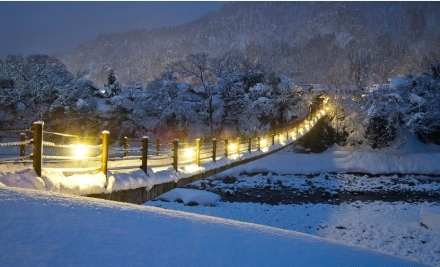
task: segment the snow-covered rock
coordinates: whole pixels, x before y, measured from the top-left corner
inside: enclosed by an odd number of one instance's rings
[[[158,197],[159,200],[166,201],[170,202],[181,201],[186,205],[195,205],[193,204],[208,206],[215,206],[220,199],[220,196],[216,194],[210,192],[192,189],[176,188]]]

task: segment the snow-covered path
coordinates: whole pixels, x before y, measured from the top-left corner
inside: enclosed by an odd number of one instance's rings
[[[422,264],[328,241],[301,233],[265,226],[156,208],[119,203],[31,190],[0,187],[0,266],[235,266],[423,266]]]

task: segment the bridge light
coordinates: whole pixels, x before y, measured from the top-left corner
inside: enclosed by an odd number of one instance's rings
[[[261,139],[260,142],[260,146],[263,148],[267,146],[267,140],[265,139]]]
[[[290,135],[292,140],[296,140],[296,134],[293,132],[292,131]]]
[[[234,143],[230,143],[228,146],[228,148],[231,153],[231,154],[237,150],[237,145]]]
[[[284,136],[283,135],[279,135],[279,143],[283,144],[284,146]]]
[[[88,153],[88,150],[86,146],[82,144],[78,144],[78,145],[73,146],[73,153],[75,157],[81,159],[86,157]]]
[[[186,148],[184,152],[185,157],[188,158],[194,158],[195,156],[195,149],[193,148]]]

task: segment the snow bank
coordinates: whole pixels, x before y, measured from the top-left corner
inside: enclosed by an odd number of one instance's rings
[[[171,202],[177,202],[181,201],[186,205],[191,205],[195,204],[197,205],[212,206],[216,206],[217,202],[220,200],[220,196],[216,194],[210,192],[199,190],[192,189],[176,188],[158,197],[159,200]]]
[[[79,195],[97,194],[143,187],[150,189],[156,184],[171,182],[176,182],[180,179],[205,171],[205,167],[199,167],[194,165],[180,167],[177,173],[172,167],[162,170],[154,170],[150,168],[147,170],[148,174],[138,168],[132,168],[117,170],[109,170],[106,177],[102,172],[96,171],[85,172],[80,168],[76,169],[72,168],[67,169],[61,168],[43,168],[41,177],[38,177],[35,171],[27,167],[21,166],[21,169],[15,165],[11,172],[6,165],[0,168],[0,182],[5,185],[11,187],[18,187],[31,189],[44,190]],[[69,174],[77,172],[79,174]]]
[[[333,172],[341,173],[356,172],[374,174],[393,174],[397,173],[408,174],[406,173],[419,174],[436,175],[440,174],[440,146],[423,144],[418,141],[413,134],[408,133],[406,139],[395,149],[352,151],[336,145],[322,153],[316,154],[306,154],[286,152],[280,152],[263,158],[259,160],[242,165],[229,170],[222,173],[222,175],[236,175],[244,173],[271,172],[284,175],[291,174],[315,174]]]
[[[39,177],[37,175],[34,170],[27,168],[10,172],[4,171],[0,171],[0,182],[5,185],[11,187],[18,187],[32,189],[36,189],[41,190],[45,188],[45,184],[43,180]]]
[[[339,266],[426,266],[419,263],[333,242],[301,233],[265,226],[182,212],[74,196],[62,195],[53,192],[33,191],[22,189],[0,188],[0,241],[0,266],[50,266],[161,266],[165,267],[186,266],[290,266]]]
[[[46,168],[48,169],[43,168],[41,177],[44,182],[44,189],[50,191],[72,194],[82,195],[91,194],[102,192],[102,189],[105,188],[106,181],[106,177],[102,172],[98,172],[93,174],[77,174],[66,176],[61,170]]]

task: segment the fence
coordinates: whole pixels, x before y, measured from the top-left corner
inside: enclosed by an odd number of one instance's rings
[[[29,162],[31,155],[27,153],[27,148],[33,143],[33,139],[27,139],[27,133],[31,131],[28,129],[23,129],[19,130],[5,130],[1,131],[2,133],[2,138],[5,139],[10,140],[10,142],[0,142],[0,163],[19,162]],[[13,140],[17,138],[17,132],[18,134],[18,140]]]
[[[205,163],[215,162],[222,157],[236,159],[242,155],[250,154],[258,150],[263,153],[276,144],[283,144],[295,140],[307,132],[326,112],[325,101],[318,108],[314,108],[303,121],[257,136],[242,136],[232,139],[219,140],[215,139],[209,140],[197,139],[193,142],[181,142],[177,139],[171,142],[163,142],[159,139],[150,141],[148,137],[144,136],[139,140],[130,140],[125,136],[120,147],[109,147],[109,131],[103,131],[99,138],[83,137],[61,133],[44,131],[44,122],[40,121],[34,123],[31,129],[25,130],[7,130],[12,133],[20,132],[19,141],[0,143],[0,148],[11,147],[19,147],[19,156],[0,159],[0,163],[15,162],[31,162],[37,174],[41,176],[43,164],[49,166],[54,165],[63,170],[67,170],[66,163],[81,163],[88,166],[71,170],[75,172],[86,171],[100,171],[107,175],[108,170],[140,168],[146,173],[148,168],[173,168],[177,171],[180,166],[193,165],[200,166]],[[63,144],[45,141],[45,135],[53,135],[65,138]],[[32,132],[33,138],[28,140],[25,132]],[[33,152],[29,155],[26,149],[31,146]],[[71,151],[66,154],[65,150]]]

